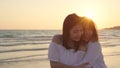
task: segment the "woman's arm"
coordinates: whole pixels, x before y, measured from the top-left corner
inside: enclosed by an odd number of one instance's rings
[[[91,67],[95,62],[96,60],[100,55],[101,53],[101,47],[99,42],[91,42],[88,44],[88,48],[86,53],[83,59],[80,63],[81,64],[85,63],[89,63]]]
[[[54,42],[58,44],[62,44],[62,35],[58,34],[60,35],[56,35],[52,38],[52,42]],[[51,66],[55,65],[56,66],[57,64],[58,67],[62,66],[62,68],[64,67],[67,68],[73,67],[71,66],[65,65],[61,63],[56,62],[52,62],[52,65]],[[84,68],[86,64],[87,65],[89,63],[81,63],[80,65],[76,65],[78,66],[73,68]]]
[[[59,34],[54,36],[53,35],[52,42],[54,42],[58,44],[62,44],[62,35]]]
[[[72,66],[63,64],[58,62],[50,61],[50,64],[51,68],[85,68],[85,65],[87,64],[82,64],[79,66]]]

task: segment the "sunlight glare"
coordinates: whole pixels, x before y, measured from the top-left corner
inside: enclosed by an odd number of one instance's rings
[[[85,13],[85,17],[86,16],[89,18],[94,19],[95,13],[92,11],[88,11]]]

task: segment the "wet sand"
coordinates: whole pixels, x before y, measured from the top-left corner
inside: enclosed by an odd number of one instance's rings
[[[50,66],[49,62],[47,58],[45,59],[39,60],[40,59],[39,56],[37,61],[37,59],[35,60],[30,60],[32,61],[28,60],[30,61],[15,62],[10,62],[0,63],[0,68],[50,68]],[[105,62],[108,68],[120,68],[119,64],[120,65],[119,61],[120,63],[120,46],[115,46],[113,47],[106,47],[102,48],[102,49],[104,56]]]

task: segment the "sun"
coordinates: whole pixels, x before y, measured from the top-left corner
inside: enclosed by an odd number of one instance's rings
[[[95,15],[95,12],[91,11],[86,11],[85,14],[85,16],[89,18],[94,19]]]

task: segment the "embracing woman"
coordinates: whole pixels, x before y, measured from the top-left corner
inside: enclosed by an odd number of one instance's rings
[[[75,14],[71,14],[67,16],[64,21],[63,26],[63,34],[61,35],[55,35],[53,38],[51,43],[50,44],[48,54],[48,58],[50,61],[51,68],[107,68],[104,62],[104,59],[102,53],[100,44],[98,40],[98,37],[97,30],[96,30],[94,22],[92,20],[85,17],[79,17],[79,16]]]

